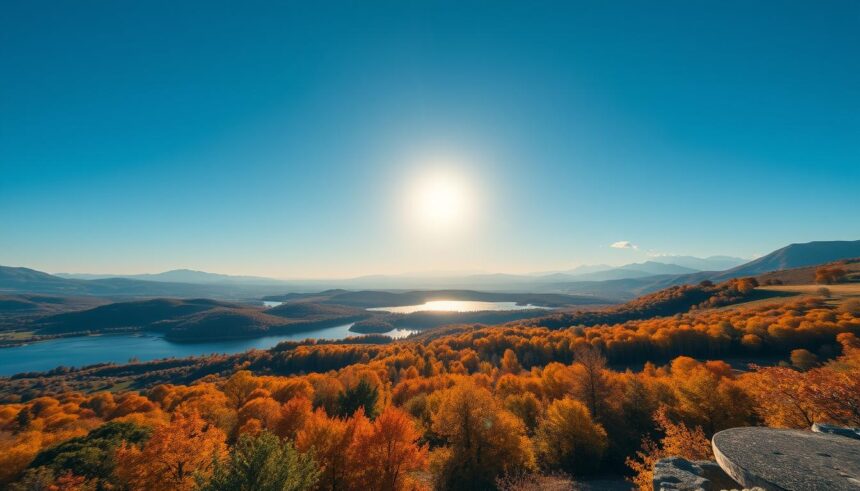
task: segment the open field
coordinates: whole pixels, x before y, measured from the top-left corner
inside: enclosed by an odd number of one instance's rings
[[[16,341],[25,340],[32,338],[35,333],[32,331],[7,331],[3,332],[0,332],[0,341],[8,340],[12,340]]]
[[[818,284],[788,285],[777,285],[760,287],[760,289],[779,292],[790,292],[802,294],[817,294],[821,288],[827,288],[833,296],[849,297],[860,296],[860,283],[847,283],[845,284],[824,285]]]
[[[777,280],[784,285],[793,285],[798,286],[813,285],[815,280],[815,273],[823,264],[796,268],[782,269],[758,275],[756,277],[760,284],[764,284]],[[826,264],[846,271],[849,279],[860,277],[860,261],[849,259]]]

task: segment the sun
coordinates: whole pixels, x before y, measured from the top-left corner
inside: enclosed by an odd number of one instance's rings
[[[417,197],[418,212],[421,218],[425,223],[435,225],[444,225],[454,223],[463,210],[464,192],[457,183],[444,176],[437,176],[421,184]]]
[[[465,179],[453,171],[436,171],[425,174],[418,179],[411,193],[412,209],[412,221],[422,229],[437,230],[450,229],[465,224],[472,210],[472,197]]]

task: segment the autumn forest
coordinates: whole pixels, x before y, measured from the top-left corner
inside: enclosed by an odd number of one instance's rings
[[[758,282],[751,278],[716,284],[674,287],[609,310],[556,314],[495,326],[459,325],[432,331],[404,341],[371,343],[360,338],[344,343],[286,343],[268,351],[251,351],[241,355],[57,372],[37,377],[17,376],[0,384],[0,480],[11,490],[419,490],[526,489],[599,476],[623,476],[643,489],[649,489],[651,465],[662,456],[711,459],[710,436],[725,428],[753,425],[806,429],[815,421],[860,427],[860,301],[834,298],[825,289],[805,296],[762,298]]]

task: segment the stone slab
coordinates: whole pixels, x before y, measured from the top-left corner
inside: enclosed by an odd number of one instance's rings
[[[695,463],[679,457],[664,458],[655,463],[653,471],[653,490],[658,491],[711,491],[712,488],[709,482],[703,475],[702,469]]]
[[[814,433],[810,431],[791,430],[757,427],[744,427],[725,430],[714,435],[712,442],[716,461],[730,477],[745,487],[757,486],[769,491],[860,491],[860,440],[830,434]]]
[[[678,457],[670,457],[662,459],[655,463],[653,471],[653,490],[658,491],[717,491],[736,488],[737,484],[729,478],[719,466],[714,461],[691,461]]]

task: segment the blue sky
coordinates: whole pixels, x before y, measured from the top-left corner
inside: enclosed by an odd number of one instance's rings
[[[0,21],[0,264],[26,266],[54,272],[150,272],[180,267],[282,277],[331,277],[430,270],[519,272],[560,269],[583,263],[627,263],[658,253],[754,256],[793,242],[856,238],[860,226],[860,2],[663,1],[659,2],[218,2],[6,1]],[[423,176],[441,169],[454,177],[470,202],[468,220],[443,231],[429,231],[403,208]],[[639,249],[609,247],[627,240]]]

